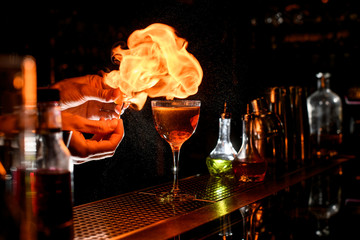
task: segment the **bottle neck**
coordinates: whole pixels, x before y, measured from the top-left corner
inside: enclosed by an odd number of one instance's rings
[[[56,150],[61,143],[62,139],[61,124],[61,117],[60,106],[58,102],[39,102],[38,105],[38,116],[37,139],[37,158],[49,160],[47,155],[51,154],[51,152]],[[43,160],[40,165],[42,169],[46,165]]]
[[[317,86],[319,90],[323,90],[330,89],[330,80],[328,78],[322,77],[323,78],[319,78],[317,84]]]
[[[60,104],[56,101],[52,101],[54,102],[44,102],[38,103],[38,112],[39,116],[38,117],[39,121],[38,130],[38,134],[42,135],[45,134],[55,134],[53,135],[61,134],[62,125],[61,116]]]
[[[259,154],[253,141],[253,135],[252,131],[253,127],[253,119],[249,116],[246,114],[242,121],[243,128],[242,135],[242,145],[238,153],[236,158],[241,160],[246,159],[246,161],[253,162],[253,163],[258,162],[264,162],[264,161]]]
[[[231,119],[229,118],[219,118],[219,137],[218,141],[222,141],[221,142],[225,141],[229,142],[230,140],[230,135],[231,123]]]
[[[249,140],[250,134],[251,134],[250,131],[250,124],[251,118],[250,120],[250,115],[245,115],[243,119],[242,120],[242,145],[247,144]]]
[[[57,102],[44,102],[38,103],[38,119],[39,119],[37,131],[37,165],[36,163],[38,169],[59,170],[66,170],[72,171],[72,166],[69,160],[70,158],[70,154],[63,141],[62,136],[62,132],[60,104],[56,101]]]

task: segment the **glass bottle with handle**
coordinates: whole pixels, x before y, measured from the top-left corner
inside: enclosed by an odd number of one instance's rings
[[[252,111],[251,115],[252,119],[253,126],[254,144],[260,156],[266,160],[268,164],[268,171],[267,171],[269,175],[275,175],[276,172],[283,172],[285,164],[281,161],[284,157],[284,148],[283,129],[283,125],[280,119],[275,113],[268,111],[267,107],[267,103],[265,98],[258,98],[251,101]]]

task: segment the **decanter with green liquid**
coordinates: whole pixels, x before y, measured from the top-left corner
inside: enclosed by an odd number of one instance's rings
[[[224,111],[219,119],[219,135],[217,143],[215,147],[207,158],[206,160],[206,164],[208,168],[210,175],[217,177],[221,177],[225,176],[229,177],[233,177],[232,161],[235,157],[237,153],[235,149],[234,149],[230,140],[231,118],[231,114],[228,112],[226,112],[226,102],[224,106]]]

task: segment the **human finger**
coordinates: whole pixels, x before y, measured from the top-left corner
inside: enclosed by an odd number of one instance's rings
[[[115,118],[114,118],[110,120],[92,120],[84,119],[84,124],[79,127],[79,130],[82,132],[93,134],[108,134],[113,132],[116,128],[118,124],[119,119]]]
[[[74,131],[68,148],[72,156],[72,160],[76,163],[82,163],[91,160],[98,160],[106,157],[110,157],[114,154],[115,150],[116,149],[112,149],[108,151],[96,152],[98,151],[93,151],[88,147],[90,146],[94,147],[98,141],[93,139],[90,140],[85,138],[82,133],[75,131]]]
[[[122,97],[122,94],[119,88],[113,89],[115,88],[107,88],[97,87],[86,85],[82,85],[80,90],[81,90],[83,96],[88,100],[94,100],[102,102],[113,102],[118,101],[118,99]]]
[[[120,116],[119,114],[114,111],[109,111],[99,110],[99,113],[96,115],[99,117],[105,118],[106,120],[110,120],[115,118],[119,118]]]
[[[69,149],[75,157],[82,158],[93,159],[91,160],[100,159],[106,157],[110,157],[114,154],[116,149],[120,143],[123,138],[124,134],[123,122],[120,119],[117,127],[114,132],[107,137],[106,140],[103,139],[99,141],[99,140],[95,138],[89,139],[85,139],[83,135],[76,131],[71,140]]]
[[[124,136],[124,132],[123,121],[120,119],[116,128],[114,132],[106,135],[101,139],[101,141],[88,140],[89,153],[92,154],[103,153],[115,151]]]
[[[108,134],[114,132],[117,127],[119,123],[119,119],[115,118],[114,118],[110,120],[90,120],[74,114],[69,113],[69,112],[64,111],[60,114],[62,114],[63,129],[66,130],[70,130],[68,131],[75,130],[83,133],[98,134]]]
[[[120,90],[119,88],[114,88],[105,83],[105,78],[102,76],[94,75],[90,75],[89,80],[91,82],[92,82],[96,89],[113,90],[111,91],[106,91],[100,92],[100,95],[102,95],[102,98],[105,98],[107,103],[108,102],[111,101],[115,102],[120,105],[122,104],[124,98],[123,94],[124,95]],[[101,86],[99,85],[100,83],[101,85]]]
[[[95,155],[95,156],[102,153],[106,153],[106,154],[110,153],[114,153],[124,136],[124,132],[123,121],[120,119],[117,127],[113,133],[105,135],[101,140],[95,143],[89,141],[90,153]]]
[[[104,134],[94,134],[91,138],[91,140],[100,141],[105,137],[103,136],[107,136]],[[100,118],[100,120],[106,120],[104,118]]]

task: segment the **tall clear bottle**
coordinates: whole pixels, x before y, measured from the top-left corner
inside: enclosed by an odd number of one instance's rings
[[[18,156],[13,159],[11,170],[12,174],[12,188],[15,204],[18,205],[20,212],[20,239],[24,239],[29,240],[36,239],[36,231],[35,227],[36,217],[34,214],[36,210],[33,205],[33,201],[35,192],[32,186],[34,172],[36,169],[36,134],[35,134],[37,122],[37,109],[36,105],[37,101],[36,85],[37,86],[36,62],[34,58],[30,56],[26,56],[22,62],[22,75],[18,75],[14,80],[14,83],[17,82],[21,88],[22,103],[16,116],[18,133],[17,138]]]
[[[231,114],[228,112],[226,112],[226,102],[224,106],[224,111],[219,119],[219,134],[217,143],[214,149],[210,153],[206,160],[206,164],[208,168],[210,175],[217,177],[227,176],[229,177],[233,176],[232,161],[235,157],[237,152],[233,147],[230,139],[231,121]]]
[[[307,102],[310,130],[310,139],[312,150],[312,157],[321,158],[331,157],[337,154],[342,140],[342,103],[340,97],[330,89],[330,73],[318,73],[317,76],[318,79],[317,84],[318,89],[307,98]]]
[[[36,193],[35,200],[37,223],[37,235],[38,239],[73,239],[74,235],[73,230],[72,195],[72,181],[73,165],[70,159],[70,154],[63,141],[61,128],[62,129],[60,105],[59,101],[60,97],[59,91],[55,89],[38,89],[38,113],[39,123],[37,131],[37,152],[34,188]]]

